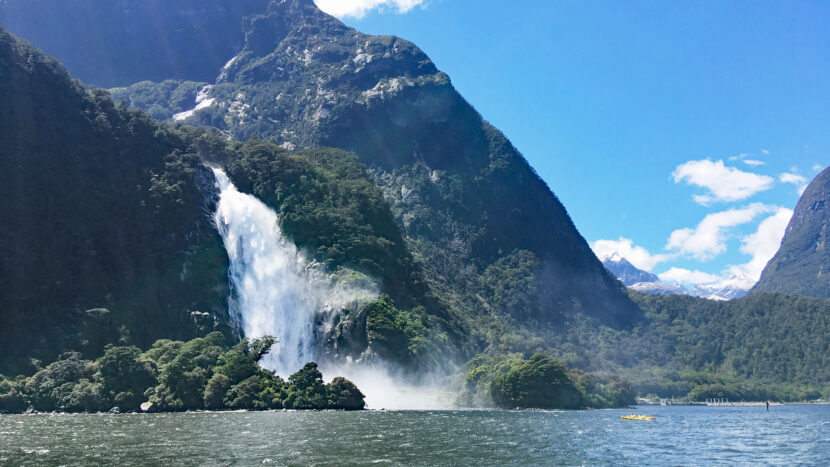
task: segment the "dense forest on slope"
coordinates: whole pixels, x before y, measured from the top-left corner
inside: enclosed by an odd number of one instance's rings
[[[146,353],[133,346],[108,347],[102,356],[93,361],[84,360],[78,352],[69,352],[28,378],[23,376],[12,379],[0,375],[0,413],[19,413],[30,408],[37,411],[82,412],[136,412],[145,401],[143,411],[166,411],[238,409],[256,410],[277,409],[326,409],[359,410],[365,407],[364,396],[353,383],[341,377],[336,377],[326,385],[316,363],[311,362],[285,380],[258,365],[275,341],[269,336],[251,340],[245,339],[237,343],[221,333],[213,332],[202,338],[185,341],[158,340]]]
[[[6,324],[0,330],[0,370],[11,373],[32,372],[64,351],[81,351],[86,359],[95,356],[106,344],[134,344],[145,348],[160,338],[188,339],[219,329],[229,335],[227,255],[212,222],[216,194],[212,174],[203,164],[205,160],[227,164],[241,185],[261,196],[281,214],[285,228],[301,247],[314,251],[331,271],[357,271],[368,281],[380,281],[380,291],[389,295],[365,310],[352,310],[324,340],[332,356],[358,356],[369,348],[379,356],[410,364],[456,353],[459,330],[440,300],[432,296],[402,239],[385,200],[361,164],[350,154],[322,149],[292,155],[268,142],[233,143],[200,129],[160,125],[142,113],[114,105],[106,91],[85,89],[56,63],[3,31],[0,42],[0,97],[7,104],[0,111],[0,155],[4,168],[0,193],[6,201],[0,210],[7,220],[0,228],[2,321]]]
[[[830,167],[819,174],[807,187],[798,202],[786,231],[779,250],[767,265],[753,291],[792,293],[823,298],[830,298],[830,274],[824,271],[824,266],[830,267],[830,250],[827,243],[830,232]]]
[[[236,54],[243,44],[243,25],[247,16],[264,11],[270,0],[116,0],[110,1],[88,0],[2,0],[0,4],[0,24],[9,31],[33,42],[47,53],[58,57],[74,76],[89,84],[106,87],[130,85],[144,80],[161,81],[168,79],[213,81],[217,70]]]
[[[0,164],[4,168],[0,173],[0,215],[4,220],[0,228],[0,303],[0,368],[29,366],[28,357],[51,360],[59,350],[70,348],[94,355],[107,343],[121,341],[147,346],[160,337],[193,338],[200,332],[210,332],[227,318],[227,257],[220,238],[203,211],[211,210],[210,199],[203,196],[199,185],[212,186],[212,174],[196,159],[176,151],[185,146],[181,137],[148,118],[145,114],[114,105],[106,91],[89,91],[70,77],[58,63],[0,29]]]

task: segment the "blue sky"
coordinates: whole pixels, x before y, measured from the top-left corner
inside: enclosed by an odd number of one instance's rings
[[[562,200],[582,234],[598,252],[617,250],[638,266],[686,284],[720,282],[734,273],[745,274],[744,283],[752,282],[776,249],[802,186],[830,163],[830,4],[824,1],[700,1],[678,2],[645,1],[463,0],[317,0],[317,4],[362,31],[373,34],[393,34],[416,42],[450,78],[458,90],[489,121],[502,130]]]

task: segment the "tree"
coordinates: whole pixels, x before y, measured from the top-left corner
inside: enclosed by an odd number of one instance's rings
[[[262,337],[254,339],[249,342],[249,354],[257,363],[260,362],[263,357],[270,352],[272,346],[279,341],[273,336],[267,335]]]
[[[491,392],[493,399],[498,406],[507,408],[518,407],[522,408],[571,409],[580,408],[583,404],[583,394],[575,385],[561,362],[547,355],[541,354],[535,354],[529,360],[502,376],[496,377],[491,383]]]
[[[141,397],[146,390],[157,383],[151,362],[140,359],[141,351],[136,347],[130,346],[128,347],[113,347],[107,350],[103,356],[96,361],[97,371],[96,378],[100,380],[103,386],[103,391],[109,394],[114,398],[114,402],[123,410],[136,410],[142,401]]]
[[[208,382],[203,396],[205,407],[209,409],[220,409],[225,407],[224,402],[225,395],[231,386],[229,378],[223,374],[219,373],[215,373]]]
[[[357,387],[354,383],[342,377],[335,377],[327,387],[329,395],[329,408],[347,410],[362,410],[365,406],[365,396]]]

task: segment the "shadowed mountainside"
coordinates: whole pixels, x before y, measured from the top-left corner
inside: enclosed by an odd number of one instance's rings
[[[830,167],[821,172],[808,186],[799,200],[783,237],[780,249],[767,265],[753,291],[791,293],[822,298],[830,298],[830,248],[827,243],[830,232]],[[826,265],[829,271],[823,270]]]

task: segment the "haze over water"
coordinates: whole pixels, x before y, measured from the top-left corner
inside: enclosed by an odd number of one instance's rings
[[[279,465],[339,465],[346,459],[355,464],[481,465],[574,464],[737,464],[758,463],[827,465],[830,461],[830,405],[790,405],[773,407],[768,414],[763,407],[641,407],[635,412],[657,416],[656,422],[627,422],[619,418],[632,410],[563,411],[372,411],[355,413],[339,412],[268,412],[180,413],[129,415],[25,415],[0,417],[0,464],[212,465],[273,463]]]

